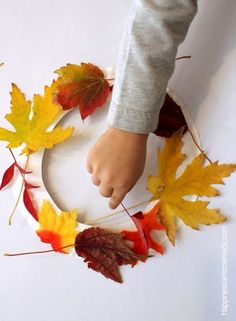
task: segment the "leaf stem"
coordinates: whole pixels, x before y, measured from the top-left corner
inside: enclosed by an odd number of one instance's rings
[[[15,157],[14,153],[13,153],[11,148],[8,148],[16,164],[17,162],[17,161]]]
[[[19,165],[13,152],[11,148],[8,148],[13,158],[15,163],[18,165]],[[25,177],[21,171],[19,171],[23,179],[25,179]]]
[[[20,198],[23,190],[24,184],[24,180],[22,180],[22,182],[18,197],[14,207],[9,217],[8,221],[8,225],[11,225],[12,223],[12,218],[19,203]]]
[[[130,207],[126,209],[126,207],[125,209],[122,203],[120,204],[122,205],[124,209],[110,214],[105,215],[94,220],[92,220],[84,222],[84,224],[89,224],[87,225],[93,224],[100,221],[104,220],[104,219],[112,217],[122,213],[125,211],[127,212],[129,210],[137,207],[148,203],[148,199],[147,201],[141,202]],[[129,213],[128,214],[129,216]]]
[[[205,153],[203,149],[199,146],[193,134],[190,130],[191,129],[187,129],[192,138],[193,141],[196,146],[199,150],[209,162],[211,164],[213,163]]]
[[[177,60],[188,58],[191,58],[191,55],[187,55],[185,56],[181,56],[174,59]]]
[[[130,213],[128,211],[125,206],[124,206],[122,202],[120,203],[124,210],[128,215],[130,217],[131,217]]]
[[[21,173],[22,179],[21,187],[19,193],[18,198],[17,196],[17,200],[13,209],[10,215],[8,220],[8,224],[11,225],[12,221],[12,218],[19,203],[20,199],[23,189],[25,182],[25,174]],[[29,160],[29,156],[27,156],[26,162],[24,168],[25,172],[26,171],[28,164]],[[17,163],[16,159],[11,149],[9,149],[16,163]]]
[[[74,245],[76,244],[69,244],[71,245],[67,245],[56,249],[47,250],[37,251],[28,252],[14,253],[4,253],[4,256],[19,256],[28,255],[37,254],[53,252],[57,252],[65,248],[72,247],[76,246]]]

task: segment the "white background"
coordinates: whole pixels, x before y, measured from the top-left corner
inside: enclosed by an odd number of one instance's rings
[[[168,247],[165,257],[158,256],[132,269],[125,267],[121,269],[125,282],[121,285],[113,282],[88,269],[78,258],[56,254],[27,257],[7,258],[1,254],[5,252],[49,248],[39,241],[18,210],[15,214],[14,223],[10,228],[7,224],[7,219],[15,199],[10,188],[0,194],[1,210],[0,215],[0,321],[93,321],[98,320],[111,321],[129,320],[168,321],[214,321],[223,320],[232,321],[235,315],[236,281],[236,232],[235,226],[236,205],[235,201],[236,175],[227,180],[227,185],[222,189],[222,196],[211,203],[217,206],[230,218],[226,224],[228,233],[228,297],[230,305],[226,318],[221,316],[222,225],[206,227],[197,232],[181,225],[176,248]],[[0,83],[1,125],[7,125],[3,118],[9,109],[11,82],[15,82],[26,94],[29,99],[36,92],[42,92],[43,85],[49,83],[53,77],[53,71],[66,63],[92,62],[101,67],[111,66],[115,67],[119,42],[131,2],[126,0],[114,1],[76,0],[6,1],[0,0],[0,60],[6,64],[0,68]],[[217,0],[200,2],[198,14],[191,27],[187,39],[180,49],[179,54],[192,54],[191,60],[177,62],[175,73],[171,80],[170,85],[190,110],[199,132],[203,146],[211,159],[223,162],[236,162],[236,137],[235,124],[236,78],[235,74],[236,64],[236,3],[232,0],[222,1]],[[8,150],[1,148],[1,174],[9,164]],[[71,175],[61,182],[61,186],[68,186],[68,194],[72,194],[70,189],[74,174],[71,169]],[[55,193],[60,194],[60,187],[54,185]],[[72,188],[80,187],[79,183]]]

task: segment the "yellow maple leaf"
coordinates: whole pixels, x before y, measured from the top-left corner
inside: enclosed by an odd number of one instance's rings
[[[209,202],[200,200],[190,201],[183,198],[187,196],[204,196],[211,197],[219,195],[219,191],[214,187],[210,185],[215,184],[224,184],[222,178],[229,176],[232,172],[236,170],[236,164],[219,164],[215,162],[204,167],[204,156],[201,152],[191,163],[187,165],[182,174],[176,178],[176,172],[186,156],[181,151],[183,144],[182,139],[182,131],[175,132],[172,137],[167,139],[165,144],[163,150],[158,149],[158,176],[148,176],[148,190],[154,195],[149,201],[159,199],[160,203],[159,215],[161,223],[165,226],[169,240],[175,245],[176,233],[176,226],[175,217],[180,218],[186,225],[198,230],[201,223],[206,225],[216,223],[221,223],[227,218],[220,214],[218,209],[211,209],[207,208]]]
[[[34,95],[32,103],[26,100],[25,96],[15,84],[12,84],[11,101],[11,113],[6,115],[5,117],[11,125],[15,128],[15,132],[0,127],[0,140],[9,142],[7,147],[12,148],[18,147],[23,143],[25,143],[25,147],[21,152],[28,154],[43,148],[51,148],[56,144],[61,142],[68,138],[73,133],[73,128],[69,128],[63,129],[59,127],[47,132],[48,127],[54,122],[61,112],[61,107],[57,104],[53,102],[53,95],[58,85],[58,81],[52,81],[51,86],[45,86],[44,95]]]
[[[43,201],[42,206],[38,214],[39,227],[36,232],[40,238],[42,242],[50,243],[53,249],[59,252],[68,253],[70,247],[65,247],[67,248],[62,249],[64,246],[73,245],[75,241],[75,238],[78,233],[76,229],[78,224],[76,220],[77,216],[76,211],[66,212],[62,212],[58,215],[56,212],[48,201]]]

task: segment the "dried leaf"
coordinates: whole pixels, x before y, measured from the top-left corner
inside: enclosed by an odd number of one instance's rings
[[[149,176],[148,181],[148,189],[153,195],[150,201],[159,199],[160,205],[159,217],[162,224],[166,228],[168,237],[172,244],[175,245],[176,229],[175,216],[179,217],[187,225],[195,229],[199,229],[199,224],[207,224],[220,223],[226,220],[224,216],[220,214],[218,209],[211,209],[207,208],[209,202],[203,201],[189,201],[182,198],[188,196],[216,196],[220,193],[212,186],[214,184],[223,184],[222,178],[229,176],[232,172],[236,170],[236,164],[219,164],[215,162],[204,167],[204,156],[201,152],[191,163],[187,165],[182,175],[176,178],[176,172],[178,168],[182,163],[184,159],[184,155],[181,151],[182,145],[182,131],[180,130],[171,137],[167,139],[163,150],[158,150],[158,176]]]
[[[158,125],[157,129],[152,133],[156,134],[158,136],[165,137],[169,137],[175,132],[181,128],[183,127],[185,132],[188,128],[186,121],[180,106],[177,104],[169,94],[166,94],[164,103],[160,111]]]
[[[56,71],[62,79],[63,83],[59,87],[55,99],[64,109],[69,109],[79,107],[81,115],[83,121],[88,115],[92,114],[97,107],[102,107],[105,103],[107,99],[110,92],[109,82],[105,79],[102,70],[97,67],[97,66],[90,63],[81,63],[81,65],[68,64]]]
[[[71,128],[62,129],[60,126],[48,132],[46,131],[59,115],[61,111],[61,107],[53,102],[53,94],[59,82],[54,81],[50,87],[45,86],[44,96],[39,95],[35,95],[33,99],[33,104],[25,99],[25,96],[15,84],[12,85],[12,90],[11,94],[12,102],[11,113],[6,115],[6,119],[10,122],[15,129],[15,132],[0,127],[0,140],[9,142],[8,147],[12,148],[19,147],[23,142],[27,145],[21,152],[28,154],[31,152],[36,151],[42,148],[51,148],[56,144],[61,142],[71,136],[73,129]],[[33,113],[31,118],[31,112]]]
[[[42,242],[49,243],[51,244],[52,248],[56,251],[64,253],[69,253],[69,247],[62,249],[61,248],[68,245],[74,245],[76,235],[78,232],[76,228],[78,224],[76,220],[77,216],[76,211],[66,212],[62,212],[58,215],[56,212],[48,201],[44,201],[40,210],[38,216],[39,227],[36,232],[40,238]]]
[[[85,259],[84,261],[88,263],[88,267],[96,271],[102,273],[106,277],[120,283],[123,282],[119,271],[119,265],[129,264],[133,264],[140,258],[135,254],[133,253],[121,238],[119,234],[112,233],[98,227],[92,227],[85,230],[77,235],[75,245],[75,249],[77,254]]]
[[[157,252],[163,254],[165,249],[152,238],[151,233],[154,230],[165,230],[158,220],[159,203],[156,203],[150,210],[145,213],[139,212],[131,216],[135,224],[138,229],[137,231],[122,231],[123,239],[128,240],[133,242],[133,246],[132,249],[136,254],[143,255],[147,257],[149,248],[153,249]],[[144,235],[145,240],[146,241],[142,240]],[[138,227],[141,226],[141,229]]]

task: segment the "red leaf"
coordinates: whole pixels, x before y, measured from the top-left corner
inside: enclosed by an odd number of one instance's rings
[[[83,121],[88,115],[92,114],[97,107],[102,107],[105,103],[107,99],[110,92],[110,86],[108,82],[104,77],[103,71],[96,66],[90,63],[82,63],[81,66],[77,66],[69,64],[65,67],[60,68],[57,72],[62,78],[64,82],[58,87],[58,91],[56,94],[55,99],[65,110],[77,107],[79,107],[82,119]]]
[[[37,212],[31,199],[29,192],[27,188],[24,189],[23,197],[23,201],[26,208],[33,217],[34,219],[38,221],[38,217]]]
[[[164,250],[162,246],[153,240],[150,234],[152,230],[164,230],[164,228],[161,224],[157,219],[157,216],[159,208],[159,203],[158,203],[146,213],[138,212],[131,217],[137,228],[139,225],[138,231],[122,231],[123,239],[131,241],[134,243],[132,250],[137,254],[146,256],[142,259],[145,260],[147,257],[147,250],[144,245],[143,238],[143,234],[146,240],[147,248],[151,248],[160,253],[163,254]]]
[[[27,171],[23,168],[17,163],[14,163],[14,164],[22,174],[30,174],[33,172],[31,171]]]
[[[146,256],[144,257],[146,258],[148,254],[148,245],[147,240],[144,233],[143,226],[140,220],[141,217],[143,217],[143,213],[140,211],[131,216],[131,217],[137,229],[137,231],[131,232],[121,232],[125,234],[128,233],[129,233],[130,237],[131,237],[133,242],[134,242],[134,246],[132,250],[136,253],[142,255]],[[123,238],[124,239],[125,239],[124,235]]]
[[[133,253],[126,244],[121,238],[119,234],[112,233],[98,227],[91,227],[78,234],[76,238],[75,245],[75,249],[77,254],[85,259],[84,261],[88,263],[88,267],[96,271],[102,273],[106,277],[111,279],[117,282],[122,283],[122,279],[120,274],[119,267],[120,265],[129,264],[133,264],[139,260],[139,256]]]
[[[0,188],[0,190],[2,189],[10,183],[14,175],[14,171],[15,163],[13,163],[5,172],[3,176]]]
[[[26,181],[24,181],[25,188],[28,189],[33,189],[41,187],[39,186],[33,185],[29,183]]]
[[[169,94],[166,94],[165,101],[160,111],[159,118],[158,126],[156,130],[153,133],[159,136],[164,137],[168,137],[173,136],[171,135],[182,127],[184,127],[184,134],[188,128],[185,118],[181,109],[179,105],[171,98]]]
[[[20,166],[17,162],[14,162],[5,172],[3,176],[0,188],[0,190],[2,189],[10,183],[14,176],[14,170],[15,166],[22,174],[29,174],[33,172],[31,171],[27,171]]]

